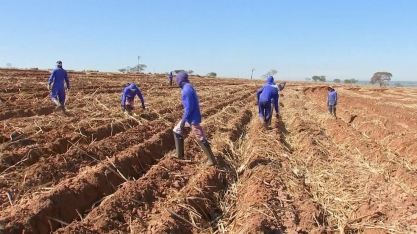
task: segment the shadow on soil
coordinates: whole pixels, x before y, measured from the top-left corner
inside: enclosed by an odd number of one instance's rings
[[[282,119],[279,119],[277,125],[277,127],[278,133],[280,137],[280,141],[290,152],[291,154],[293,151],[292,146],[287,142],[286,137],[289,133],[284,122],[283,123]]]

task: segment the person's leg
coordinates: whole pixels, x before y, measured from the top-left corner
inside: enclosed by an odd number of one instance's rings
[[[272,116],[272,104],[271,102],[267,102],[265,106],[265,115],[266,127],[268,128],[271,122]]]
[[[336,111],[336,105],[334,105],[333,108],[333,114],[335,118],[337,118]]]
[[[60,89],[62,90],[58,90],[58,98],[60,105],[61,110],[64,111],[65,111],[65,102],[66,96],[65,89]]]
[[[184,135],[187,134],[183,132],[180,126],[182,121],[179,121],[177,125],[175,126],[173,130],[176,149],[176,156],[179,158],[183,158],[184,156]],[[186,127],[190,127],[190,126],[186,121],[185,126]]]
[[[134,99],[130,99],[126,98],[125,107],[128,114],[131,114],[134,108]]]
[[[59,106],[60,105],[58,97],[58,90],[56,89],[52,89],[50,93],[50,97],[52,102],[57,106]]]
[[[258,107],[259,117],[262,119],[264,119],[264,113],[263,109],[264,109],[262,104],[263,104],[260,100],[258,103]]]
[[[201,148],[202,148],[208,159],[206,163],[206,166],[211,166],[216,165],[216,161],[213,153],[211,149],[210,144],[207,139],[204,131],[200,124],[192,124],[191,127],[196,137]]]
[[[333,105],[328,105],[328,110],[331,115],[334,113],[332,113],[333,111]]]

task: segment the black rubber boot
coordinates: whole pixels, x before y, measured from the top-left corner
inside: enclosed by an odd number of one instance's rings
[[[184,138],[180,135],[176,133],[174,133],[175,144],[176,150],[176,154],[177,158],[181,159],[184,158]]]
[[[205,165],[208,166],[213,166],[217,164],[213,153],[210,146],[209,142],[206,140],[202,141],[198,141],[199,144],[201,148],[202,148],[208,159]]]

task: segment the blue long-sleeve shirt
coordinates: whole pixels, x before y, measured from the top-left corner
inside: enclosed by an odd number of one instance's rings
[[[68,77],[68,75],[65,69],[58,67],[53,69],[50,76],[48,80],[48,84],[49,86],[52,82],[53,84],[52,89],[64,89],[64,82],[66,83],[67,89],[70,89],[70,83]]]
[[[187,122],[190,124],[197,124],[201,123],[202,119],[202,118],[200,110],[198,97],[196,92],[194,88],[189,82],[188,78],[188,74],[185,72],[179,72],[177,75],[177,84],[182,90],[182,101],[184,108],[184,113],[182,119],[183,122]]]
[[[265,101],[269,103],[273,102],[275,110],[278,114],[278,92],[277,88],[273,86],[270,84],[265,84],[264,86],[257,91],[257,97],[258,103],[261,101]]]
[[[191,84],[187,83],[185,83],[182,87],[182,101],[184,108],[184,113],[182,119],[182,121],[186,121],[190,124],[197,124],[201,123],[202,119],[201,113],[200,110],[198,97],[195,90]]]
[[[142,105],[142,107],[145,107],[145,105],[143,97],[138,87],[133,83],[130,84],[130,85],[124,88],[122,95],[121,105],[125,105],[126,99],[126,98],[133,99],[134,99],[136,95],[138,96],[141,101]]]
[[[172,72],[170,72],[168,77],[169,77],[170,80],[174,79],[173,78],[173,76]]]
[[[337,92],[333,90],[334,91],[330,91],[328,94],[328,100],[327,104],[330,105],[337,105],[338,97],[338,96]]]

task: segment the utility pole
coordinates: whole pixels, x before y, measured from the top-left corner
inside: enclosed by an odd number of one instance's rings
[[[251,77],[252,80],[253,73],[255,69],[254,67],[252,70]]]
[[[139,60],[140,62],[140,56],[138,56],[138,73],[140,73],[140,65]]]

